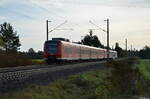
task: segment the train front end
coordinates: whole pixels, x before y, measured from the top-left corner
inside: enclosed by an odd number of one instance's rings
[[[51,40],[47,41],[46,41],[44,45],[44,56],[48,64],[49,63],[54,62],[59,58],[61,57],[60,50],[60,41],[56,41]]]

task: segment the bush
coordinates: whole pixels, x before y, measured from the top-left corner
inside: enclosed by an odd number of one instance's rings
[[[110,78],[112,87],[112,93],[113,91],[112,95],[117,96],[119,93],[119,95],[132,96],[141,96],[139,95],[147,96],[149,91],[148,84],[149,81],[145,79],[141,73],[140,72],[139,68],[135,64],[139,63],[139,59],[135,57],[136,58],[131,58],[124,60],[118,61],[114,61],[107,63],[107,66],[111,68],[112,68],[111,74]]]
[[[0,55],[0,68],[9,67],[22,66],[29,65],[33,63],[28,59],[25,57],[18,54],[11,53],[7,53],[1,52]]]

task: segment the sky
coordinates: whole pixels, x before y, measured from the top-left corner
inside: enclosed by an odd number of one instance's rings
[[[89,33],[89,29],[96,29],[98,30],[93,30],[93,34],[98,36],[102,44],[106,45],[106,33],[99,29],[95,26],[89,22],[89,20],[101,28],[106,29],[106,19],[109,18],[110,22],[110,47],[115,47],[115,43],[118,42],[121,47],[125,50],[125,39],[128,38],[128,49],[131,49],[131,45],[136,49],[141,49],[146,45],[150,46],[150,0],[0,0],[0,24],[3,24],[5,22],[9,22],[13,26],[15,31],[16,31],[20,38],[21,45],[20,50],[23,51],[28,51],[29,48],[33,48],[35,51],[43,50],[43,45],[46,39],[46,20],[49,20],[49,30],[53,29],[59,25],[67,21],[67,22],[57,29],[68,29],[66,30],[55,30],[49,33],[49,39],[56,37],[61,37],[70,39],[70,41],[80,41],[85,35]]]

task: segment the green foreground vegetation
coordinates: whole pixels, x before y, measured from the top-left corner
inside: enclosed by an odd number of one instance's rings
[[[138,66],[132,64],[138,63],[138,59],[129,59],[131,60],[117,61],[113,61],[105,65],[109,68],[102,70],[93,71],[82,74],[67,77],[66,79],[58,80],[48,85],[43,86],[35,85],[31,85],[30,87],[17,91],[0,94],[0,99],[133,99],[146,98],[150,97],[150,85],[149,87],[150,80],[148,80],[149,76],[146,76],[150,73],[147,68],[148,64],[150,63],[149,60],[142,60]]]
[[[0,53],[0,68],[13,67],[21,66],[25,66],[39,64],[45,64],[45,61],[42,59],[30,59],[22,55],[18,54],[14,53],[16,54],[12,53]]]
[[[140,71],[145,77],[146,78],[150,80],[150,60],[148,59],[142,59],[144,60],[140,60],[140,64],[138,64],[138,66],[140,70]]]
[[[31,60],[33,64],[46,64],[46,61],[43,59],[33,59]]]

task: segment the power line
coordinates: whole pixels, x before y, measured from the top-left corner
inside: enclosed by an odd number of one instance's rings
[[[97,27],[101,30],[107,33],[107,59],[109,59],[109,19],[105,19],[107,20],[103,20],[107,22],[107,30],[104,29],[94,23],[90,20],[89,19],[89,23],[90,23]]]
[[[102,28],[94,23],[90,20],[89,19],[89,23],[90,23],[97,27],[101,30],[105,32],[108,32]]]
[[[103,20],[107,22],[107,59],[109,59],[109,19],[105,20]]]
[[[100,29],[96,29],[92,28],[94,29],[88,29],[91,30],[98,30]]]
[[[71,30],[71,31],[75,29],[69,28],[64,28],[62,29],[54,29],[57,30]]]
[[[53,31],[56,30],[58,29],[56,28],[58,28],[65,24],[66,22],[67,24],[67,20],[64,22],[60,24],[54,28],[49,31],[48,26],[49,28],[48,23],[48,22],[52,22],[48,20],[46,20],[46,32],[47,36],[46,34],[47,38],[47,42],[48,40],[48,34]],[[66,30],[65,28],[64,30]]]
[[[48,33],[53,31],[60,27],[66,23],[67,23],[67,19],[66,21],[60,24],[54,28],[49,31],[48,32]]]
[[[127,39],[125,39],[126,47],[126,52],[127,50]]]

